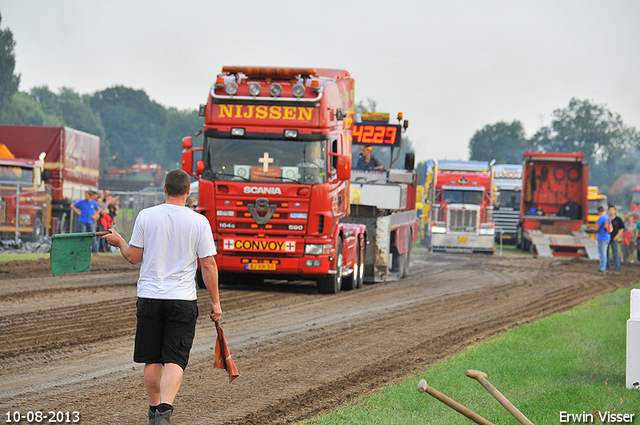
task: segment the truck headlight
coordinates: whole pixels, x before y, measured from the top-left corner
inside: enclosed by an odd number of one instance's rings
[[[441,221],[435,221],[437,222],[432,222],[431,227],[431,233],[446,233],[446,223]]]
[[[328,255],[330,254],[331,246],[330,244],[306,244],[305,247],[305,254],[308,255]]]
[[[31,216],[28,214],[21,214],[20,217],[20,223],[23,225],[29,225],[31,221]]]
[[[480,234],[483,235],[495,235],[494,223],[481,223],[480,226]]]

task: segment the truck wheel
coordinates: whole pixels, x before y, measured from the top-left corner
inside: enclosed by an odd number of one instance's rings
[[[523,249],[522,240],[523,242],[523,232],[522,227],[518,227],[517,229],[516,240],[516,248],[519,249]]]
[[[354,263],[353,271],[351,275],[344,278],[342,288],[340,289],[346,290],[350,290],[357,289],[362,287],[363,272],[363,268],[361,250],[361,245],[359,240],[356,247],[356,257]]]
[[[398,254],[397,252],[393,254],[392,259],[392,265],[391,270],[398,273],[400,278],[404,277],[406,258],[406,253],[404,254]]]
[[[31,235],[31,241],[35,242],[39,241],[43,234],[43,228],[42,217],[38,216],[35,219],[35,221]]]
[[[356,285],[357,289],[362,288],[364,280],[364,250],[363,245],[364,247],[363,241],[360,241],[358,247],[357,260],[358,268]]]
[[[337,294],[341,288],[342,280],[342,268],[343,262],[342,241],[340,238],[337,245],[336,257],[335,262],[335,274],[323,278],[317,279],[317,287],[319,292],[323,294]]]
[[[403,278],[408,276],[409,274],[410,263],[411,249],[411,245],[405,255],[405,258],[404,271],[402,275]]]

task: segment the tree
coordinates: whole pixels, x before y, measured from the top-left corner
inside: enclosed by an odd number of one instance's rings
[[[493,125],[487,125],[481,130],[476,131],[469,143],[470,160],[492,161],[494,158],[498,164],[518,164],[522,162],[523,153],[526,151],[529,145],[525,136],[523,125],[520,121],[514,121],[509,124],[504,122],[500,122]]]
[[[183,111],[172,108],[167,109],[167,117],[163,136],[167,144],[167,159],[166,163],[168,168],[181,168],[181,140],[187,136],[194,136],[197,132],[203,128],[203,118],[199,116],[197,110],[187,110]],[[170,161],[174,161],[171,165]]]
[[[94,94],[90,99],[90,107],[100,116],[110,143],[112,156],[103,160],[107,167],[118,167],[125,168],[137,163],[156,163],[165,167],[172,166],[176,161],[167,159],[168,142],[163,138],[167,117],[165,109],[157,103],[150,100],[147,94],[142,90],[137,90],[121,86],[115,86]]]
[[[595,105],[587,100],[580,100],[573,98],[569,103],[568,107],[554,111],[552,123],[548,126],[542,128],[532,137],[531,142],[538,151],[557,152],[582,152],[590,165],[590,182],[595,185],[610,185],[621,173],[634,171],[636,164],[637,151],[640,146],[640,135],[635,128],[625,126],[620,116],[612,112],[603,105]]]
[[[14,74],[15,68],[15,43],[12,32],[8,29],[4,30],[0,30],[0,122],[4,122],[5,116],[5,112],[12,101],[14,95],[18,90],[20,79],[19,75]],[[0,13],[0,25],[3,18]]]
[[[32,99],[39,104],[44,112],[55,117],[67,126],[82,131],[99,136],[101,140],[101,149],[106,147],[106,132],[99,115],[91,109],[89,96],[81,96],[69,88],[62,87],[59,94],[52,93],[47,86],[33,87],[30,92]]]

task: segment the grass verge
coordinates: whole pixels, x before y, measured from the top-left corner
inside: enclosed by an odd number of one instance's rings
[[[369,425],[448,424],[471,424],[471,421],[430,396],[417,392],[417,382],[424,378],[429,385],[469,408],[495,424],[512,424],[517,422],[478,382],[465,376],[465,370],[474,369],[487,373],[489,381],[535,424],[584,423],[576,421],[561,422],[561,411],[573,414],[593,413],[599,411],[617,414],[634,414],[633,423],[640,423],[640,390],[626,389],[626,322],[629,317],[629,294],[631,287],[598,297],[567,312],[559,313],[526,326],[514,329],[493,340],[482,342],[435,366],[420,376],[409,378],[400,384],[388,387],[368,398],[348,405],[333,413],[301,422],[307,425],[365,424]],[[592,423],[603,423],[596,414]]]
[[[7,262],[19,260],[36,260],[42,258],[49,259],[49,253],[41,253],[43,254],[35,253],[0,253],[0,262]]]

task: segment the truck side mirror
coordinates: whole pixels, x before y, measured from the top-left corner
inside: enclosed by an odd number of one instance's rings
[[[182,170],[186,172],[190,175],[193,175],[193,151],[189,149],[182,151],[182,158],[181,162],[182,164]]]
[[[184,137],[182,140],[182,147],[183,149],[187,149],[192,148],[193,144],[193,140],[192,137]]]
[[[196,163],[196,174],[199,176],[203,174],[205,170],[205,168],[204,161],[200,160],[199,159]]]
[[[412,152],[410,152],[405,155],[405,166],[404,168],[409,171],[413,171],[415,168],[415,154]]]
[[[345,155],[337,155],[337,162],[336,166],[337,176],[338,180],[349,180],[351,175],[351,169],[350,158]]]

